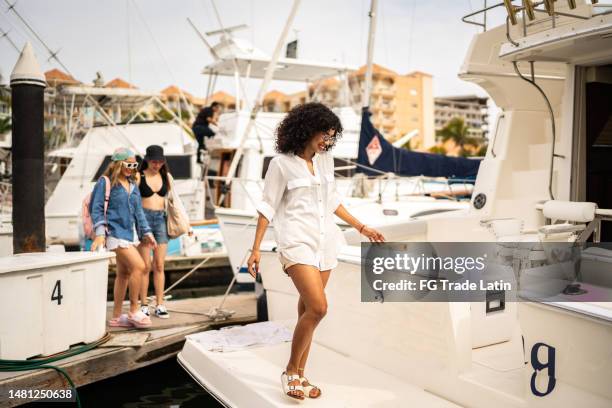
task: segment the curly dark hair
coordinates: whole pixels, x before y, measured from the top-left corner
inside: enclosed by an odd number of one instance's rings
[[[307,144],[316,133],[323,132],[335,131],[333,138],[328,144],[326,151],[330,150],[341,136],[343,128],[339,118],[327,107],[321,103],[313,102],[298,105],[291,109],[276,129],[277,136],[276,141],[276,151],[280,153],[289,153],[298,154],[302,152]]]

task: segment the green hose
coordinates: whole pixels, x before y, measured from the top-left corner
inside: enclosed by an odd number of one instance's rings
[[[110,339],[110,335],[107,333],[102,338],[94,342],[79,346],[66,351],[54,355],[41,358],[37,358],[28,360],[0,360],[0,372],[6,372],[25,371],[39,369],[53,369],[62,375],[67,381],[74,391],[77,405],[80,408],[81,406],[80,399],[75,384],[65,370],[57,366],[50,364],[63,359],[89,351],[97,347]]]

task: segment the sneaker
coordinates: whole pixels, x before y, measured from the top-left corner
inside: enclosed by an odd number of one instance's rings
[[[155,310],[155,314],[158,318],[162,318],[165,319],[169,318],[169,314],[165,306],[163,305],[158,305]]]
[[[150,316],[149,307],[148,305],[142,305],[140,309],[142,313],[143,313],[147,316]]]

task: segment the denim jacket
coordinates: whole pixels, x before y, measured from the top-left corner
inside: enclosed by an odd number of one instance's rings
[[[120,184],[111,187],[109,201],[105,220],[104,213],[105,187],[105,180],[102,176],[95,185],[92,194],[90,206],[90,212],[96,234],[100,235],[104,234],[104,225],[108,230],[108,235],[116,238],[130,241],[134,241],[134,224],[140,240],[145,234],[151,234],[151,229],[146,219],[143,211],[139,189],[133,182],[130,182],[130,193]]]

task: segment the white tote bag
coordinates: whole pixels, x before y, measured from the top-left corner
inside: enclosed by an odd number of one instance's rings
[[[190,222],[181,200],[176,190],[172,179],[170,177],[170,189],[167,201],[166,211],[167,215],[167,233],[170,238],[176,238],[188,232],[190,228]]]

